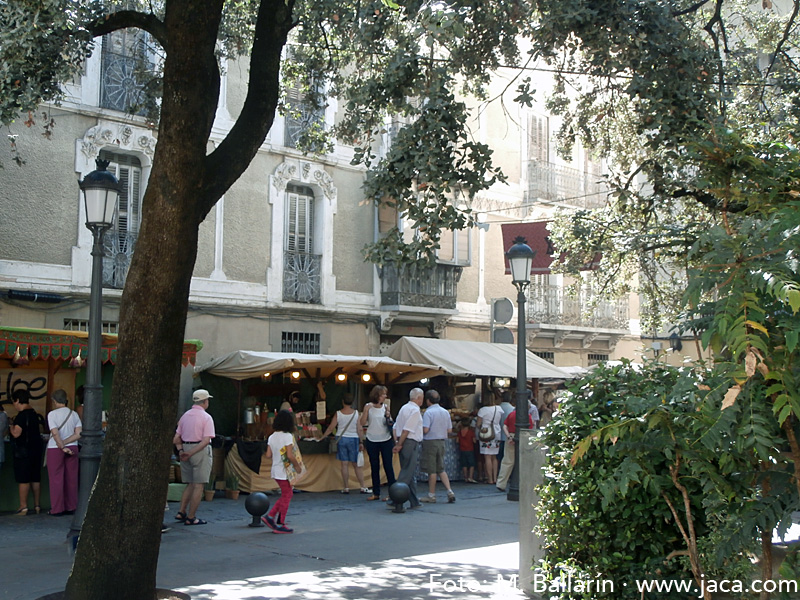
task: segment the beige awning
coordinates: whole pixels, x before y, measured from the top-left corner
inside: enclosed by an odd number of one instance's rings
[[[238,380],[260,377],[268,373],[272,375],[293,370],[300,370],[306,378],[318,380],[330,379],[340,372],[352,377],[368,372],[376,378],[375,383],[383,383],[390,384],[417,381],[422,378],[427,378],[445,374],[442,368],[428,364],[422,364],[385,357],[369,357],[355,356],[245,351],[239,350],[195,368],[196,373],[203,372]]]
[[[504,344],[412,337],[403,337],[389,348],[385,354],[397,360],[436,365],[442,367],[447,374],[455,376],[483,376],[516,378],[517,354],[517,346],[512,344]],[[568,379],[573,376],[526,350],[527,378],[557,378]]]

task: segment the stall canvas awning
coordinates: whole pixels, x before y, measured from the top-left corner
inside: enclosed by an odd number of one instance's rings
[[[517,346],[512,344],[506,344],[412,337],[403,337],[387,349],[387,355],[398,360],[434,364],[443,368],[450,376],[480,376],[516,378]],[[569,379],[571,375],[557,367],[526,350],[526,374],[529,379],[554,378]]]
[[[421,379],[444,374],[443,369],[430,364],[422,364],[385,357],[376,357],[248,351],[240,350],[215,359],[194,369],[196,373],[206,372],[210,374],[240,380],[261,377],[268,373],[273,375],[292,370],[302,371],[306,378],[320,380],[328,379],[339,373],[343,373],[349,376],[365,372],[376,376],[381,382],[390,384],[417,381]]]
[[[30,360],[67,360],[80,356],[86,358],[88,351],[88,332],[75,331],[8,327],[2,327],[0,331],[0,358],[15,358],[19,349],[19,355]],[[103,334],[100,354],[102,363],[116,363],[117,347],[118,339],[116,334]],[[196,363],[196,355],[203,345],[200,340],[185,340],[181,357],[183,366]]]

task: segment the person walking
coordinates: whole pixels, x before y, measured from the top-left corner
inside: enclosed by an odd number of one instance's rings
[[[192,398],[193,406],[180,418],[173,442],[178,449],[181,466],[181,480],[188,484],[183,492],[179,512],[175,515],[176,520],[183,521],[185,525],[205,525],[207,521],[197,518],[196,513],[203,495],[204,486],[210,479],[212,464],[212,453],[211,440],[216,436],[213,418],[207,412],[209,401],[212,397],[207,390],[199,389],[194,391]]]
[[[360,488],[360,493],[365,494],[371,493],[369,489],[365,487],[362,467],[358,465],[358,455],[363,449],[364,445],[359,433],[360,427],[358,426],[359,412],[352,407],[353,399],[351,395],[345,395],[342,400],[343,404],[342,409],[336,412],[321,439],[326,438],[331,432],[336,431],[337,446],[336,451],[336,458],[340,463],[343,482],[342,494],[349,494],[349,467],[352,463]]]
[[[285,410],[280,410],[273,421],[273,432],[268,439],[266,456],[272,460],[271,477],[279,484],[281,495],[266,516],[262,517],[262,522],[271,528],[274,533],[285,534],[293,533],[293,529],[286,525],[286,517],[293,494],[293,486],[286,468],[283,456],[291,464],[297,474],[302,474],[302,466],[294,451],[294,438],[295,422],[293,413]]]
[[[417,496],[415,474],[418,460],[420,455],[423,432],[422,416],[420,410],[423,400],[423,391],[419,388],[413,388],[409,394],[409,400],[400,410],[394,425],[394,435],[397,440],[391,452],[399,454],[400,470],[397,481],[408,484],[410,492],[409,498],[410,508],[417,508],[421,505]],[[388,507],[393,509],[396,505],[392,502],[388,502]]]
[[[32,489],[34,499],[34,510],[36,514],[40,514],[41,474],[43,458],[43,444],[40,429],[41,416],[30,406],[30,395],[27,389],[18,389],[12,393],[12,403],[17,412],[9,432],[13,438],[14,464],[14,475],[19,487],[19,507],[15,514],[21,516],[28,515],[28,496]]]
[[[77,510],[79,454],[78,441],[81,435],[82,423],[76,412],[67,406],[68,398],[63,388],[53,391],[52,399],[53,407],[47,418],[50,437],[47,446],[47,465],[50,493],[50,516],[72,515]]]
[[[436,488],[437,475],[442,482],[447,492],[448,503],[453,503],[456,499],[455,495],[451,488],[450,482],[444,466],[444,457],[448,440],[452,433],[452,423],[449,412],[440,406],[440,396],[436,390],[428,390],[424,396],[427,408],[423,416],[423,441],[421,455],[421,469],[428,474],[428,496],[420,498],[421,502],[436,503],[435,487]]]
[[[380,464],[382,460],[388,488],[396,481],[395,477],[392,459],[393,436],[387,421],[391,416],[389,409],[385,404],[388,394],[388,389],[381,385],[377,385],[370,390],[369,401],[359,419],[359,424],[362,430],[366,429],[365,438],[365,445],[371,466],[372,495],[366,499],[370,501],[381,500]]]

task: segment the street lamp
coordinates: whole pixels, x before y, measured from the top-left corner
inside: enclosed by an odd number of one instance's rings
[[[79,186],[83,193],[87,227],[93,236],[88,337],[88,348],[84,389],[84,404],[81,439],[78,503],[71,527],[70,538],[80,533],[87,509],[90,493],[97,475],[102,454],[102,417],[103,389],[101,379],[102,278],[103,246],[103,235],[112,226],[121,187],[116,177],[107,170],[109,161],[96,159],[97,169],[87,174]]]
[[[531,265],[536,253],[529,247],[523,237],[516,237],[511,248],[505,253],[510,265],[512,282],[518,290],[517,300],[518,306],[516,392],[516,428],[514,449],[515,463],[509,481],[507,496],[508,501],[519,501],[520,473],[520,446],[519,441],[522,430],[529,428],[528,407],[528,398],[526,366],[526,341],[525,292],[530,282]]]

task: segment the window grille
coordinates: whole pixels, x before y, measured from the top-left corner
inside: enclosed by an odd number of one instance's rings
[[[88,320],[65,318],[63,322],[64,324],[63,329],[67,331],[73,331],[88,332],[89,327]],[[102,333],[107,334],[118,334],[119,326],[119,322],[106,321],[102,321]]]
[[[587,358],[589,365],[593,365],[601,363],[609,360],[609,354],[588,354]]]
[[[325,111],[323,107],[315,108],[306,100],[305,95],[298,87],[292,87],[287,91],[284,133],[284,146],[291,148],[297,148],[299,143],[303,136],[313,130],[325,130]],[[324,149],[314,146],[308,149],[314,151],[320,151]]]
[[[554,352],[548,351],[533,351],[534,354],[552,364],[554,364],[555,355]]]
[[[150,53],[147,33],[140,30],[131,28],[118,30],[103,36],[102,45],[100,107],[133,114],[144,115],[146,111],[146,100],[145,87],[152,74],[154,67],[149,57]]]
[[[141,220],[141,204],[143,189],[141,164],[137,157],[101,151],[100,158],[110,162],[108,170],[118,178],[121,188],[113,228],[104,235],[103,283],[105,287],[120,289],[124,287],[131,258],[135,247]]]
[[[309,354],[320,354],[320,333],[287,332],[283,331],[281,338],[281,352]]]

